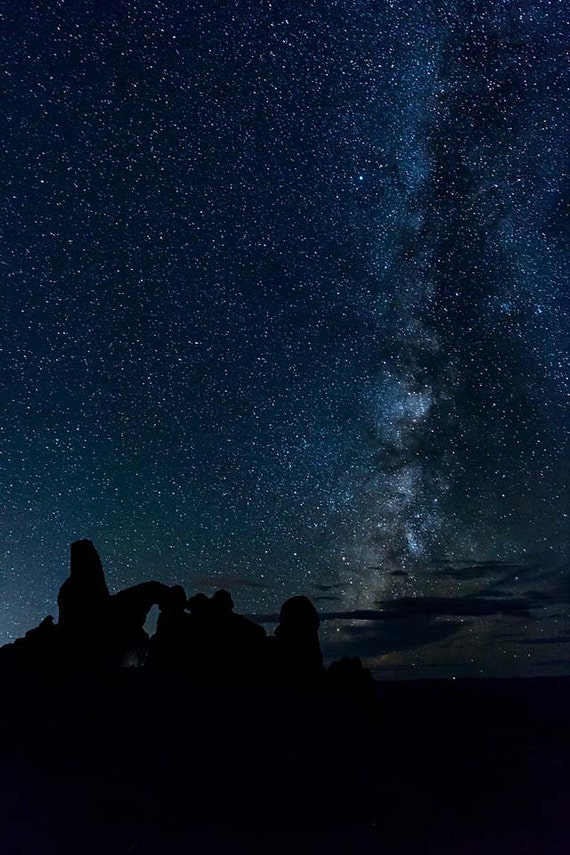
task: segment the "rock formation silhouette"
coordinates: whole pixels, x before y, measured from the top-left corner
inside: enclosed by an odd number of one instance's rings
[[[107,622],[104,632],[104,643],[107,647],[107,654],[111,663],[121,665],[143,665],[147,654],[149,637],[144,627],[150,609],[155,605],[162,605],[170,596],[173,590],[166,585],[155,581],[148,581],[125,589],[111,596],[106,606],[106,616]],[[182,588],[182,594],[185,601],[185,594]]]
[[[89,636],[100,628],[110,596],[100,557],[91,540],[83,539],[72,543],[70,550],[70,573],[58,592],[57,602],[59,611],[58,624],[61,631],[68,632],[75,636]]]
[[[166,590],[159,603],[160,611],[155,632],[150,641],[147,659],[145,663],[147,667],[185,673],[189,673],[191,669],[191,652],[195,642],[192,636],[192,618],[185,610],[187,602],[185,590],[181,585],[176,585]]]
[[[286,601],[281,607],[278,625],[275,630],[274,639],[271,648],[275,671],[279,679],[289,682],[304,682],[319,679],[324,675],[323,660],[318,633],[320,623],[318,613],[311,601],[306,596],[294,596]]]
[[[214,593],[210,602],[210,618],[212,637],[214,648],[214,670],[224,678],[234,681],[259,679],[264,671],[266,647],[266,632],[262,627],[242,615],[235,613],[232,597],[228,591],[221,589]]]
[[[543,853],[568,851],[569,689],[568,680],[468,681],[373,682],[359,659],[346,657],[324,669],[319,640],[319,615],[310,600],[299,595],[284,602],[274,635],[268,638],[264,629],[236,612],[229,591],[189,597],[181,586],[147,581],[111,595],[96,548],[86,540],[72,544],[70,574],[58,596],[59,622],[49,615],[17,641],[0,649],[0,723],[4,739],[0,740],[0,854],[5,855],[126,855],[181,855],[188,852],[356,852],[360,853],[457,852]],[[144,623],[153,603],[160,608],[156,631],[149,642]],[[477,827],[483,832],[471,847]]]
[[[353,694],[365,695],[371,693],[373,686],[373,681],[370,669],[364,668],[360,658],[344,656],[340,659],[331,663],[328,669],[327,674],[329,685],[334,691],[342,693],[349,692]]]
[[[179,674],[197,682],[222,683],[282,682],[286,684],[303,684],[319,682],[325,674],[319,639],[319,616],[312,602],[305,596],[293,596],[283,604],[275,634],[269,638],[263,627],[235,611],[230,591],[219,589],[209,598],[201,592],[187,598],[182,585],[169,586],[156,581],[147,581],[110,594],[100,556],[91,540],[83,539],[71,543],[69,577],[63,582],[57,598],[58,622],[50,615],[22,638],[0,650],[0,662],[15,667],[79,670],[145,665],[148,669]],[[369,676],[358,660],[343,661],[331,667],[330,676],[334,686],[363,686]],[[150,640],[145,628],[148,613],[155,604],[160,610],[155,633]]]

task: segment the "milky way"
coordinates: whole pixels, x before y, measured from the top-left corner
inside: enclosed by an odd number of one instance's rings
[[[357,559],[373,565],[352,594],[353,601],[376,596],[386,583],[386,568],[411,569],[411,586],[421,590],[421,564],[434,555],[493,557],[567,545],[567,428],[563,415],[567,400],[567,297],[565,293],[561,198],[563,124],[554,81],[559,81],[557,47],[549,32],[535,32],[531,15],[494,5],[482,9],[466,5],[446,13],[432,8],[408,30],[406,57],[398,57],[389,108],[378,135],[386,154],[376,166],[374,185],[382,188],[370,268],[375,294],[365,302],[380,341],[378,369],[366,387],[365,406],[369,413],[372,448],[366,483],[366,531],[358,531]],[[391,121],[390,109],[395,111],[395,139],[385,132]],[[542,139],[550,156],[541,157]]]
[[[567,182],[564,171],[568,125],[564,52],[570,30],[561,4],[516,2],[357,2],[188,4],[125,2],[93,6],[51,1],[4,11],[2,49],[5,108],[1,266],[5,298],[2,319],[3,446],[5,494],[1,531],[2,638],[10,639],[50,611],[66,571],[67,542],[78,536],[95,539],[114,588],[150,577],[208,591],[225,583],[243,610],[272,612],[285,597],[298,591],[328,597],[339,609],[372,607],[379,598],[430,595],[438,566],[494,568],[497,561],[552,568],[569,556]],[[445,578],[443,594],[458,596],[468,582],[452,570]]]

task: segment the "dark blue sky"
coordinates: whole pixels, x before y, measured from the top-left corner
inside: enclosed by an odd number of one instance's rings
[[[242,610],[272,614],[287,595],[303,591],[332,613],[367,609],[404,597],[528,597],[528,589],[542,592],[541,608],[488,615],[447,613],[411,615],[407,624],[326,623],[337,649],[361,648],[379,669],[401,650],[401,667],[508,669],[547,672],[549,658],[561,659],[560,649],[525,641],[565,635],[564,583],[569,554],[567,195],[568,83],[564,54],[570,30],[563,4],[515,2],[353,2],[93,3],[45,1],[2,5],[1,51],[4,87],[0,271],[3,287],[1,346],[4,513],[0,522],[0,639],[8,641],[52,610],[66,571],[68,542],[90,536],[102,554],[112,589],[150,577],[208,591],[224,583]]]

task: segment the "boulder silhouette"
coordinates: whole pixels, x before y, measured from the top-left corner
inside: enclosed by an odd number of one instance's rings
[[[186,672],[190,671],[192,655],[192,646],[195,642],[192,636],[192,618],[185,610],[187,602],[186,594],[183,587],[178,584],[167,589],[159,602],[160,612],[155,633],[150,641],[147,666],[157,669]]]
[[[209,613],[211,602],[209,598],[204,593],[198,593],[188,598],[186,606],[187,610],[195,617],[202,618],[206,618]]]
[[[214,667],[222,679],[237,680],[250,680],[259,678],[264,670],[264,661],[266,637],[266,631],[259,625],[240,614],[235,613],[232,597],[226,589],[220,589],[214,593],[210,601],[211,641],[213,647]]]
[[[306,596],[294,596],[286,601],[281,608],[279,620],[271,645],[272,663],[277,678],[290,682],[304,682],[319,679],[324,673],[323,659],[318,634],[320,621],[317,610],[311,601]]]
[[[356,695],[367,695],[371,693],[373,689],[373,679],[370,670],[364,667],[360,658],[344,656],[340,659],[332,662],[328,669],[327,674],[329,686],[334,691]]]
[[[217,680],[217,663],[215,633],[215,628],[212,618],[212,603],[209,597],[202,593],[198,593],[188,598],[185,609],[189,612],[187,625],[188,631],[188,644],[185,662],[188,676],[195,680],[211,682]]]

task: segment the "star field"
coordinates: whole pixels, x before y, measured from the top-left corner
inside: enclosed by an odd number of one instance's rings
[[[389,597],[472,596],[497,582],[493,570],[473,582],[454,570],[435,582],[437,568],[507,565],[545,569],[544,594],[552,596],[570,554],[569,534],[567,201],[568,77],[564,55],[570,29],[562,3],[385,1],[172,3],[49,1],[3,8],[1,44],[4,108],[0,267],[4,297],[1,327],[3,506],[0,528],[0,634],[6,642],[54,609],[56,593],[67,572],[67,543],[78,536],[95,540],[113,590],[149,577],[207,591],[225,584],[241,610],[273,613],[285,597],[298,592],[329,597],[333,611],[369,609]],[[518,592],[514,574],[503,591]],[[470,625],[478,639],[493,632]],[[527,626],[517,638],[535,637]]]

